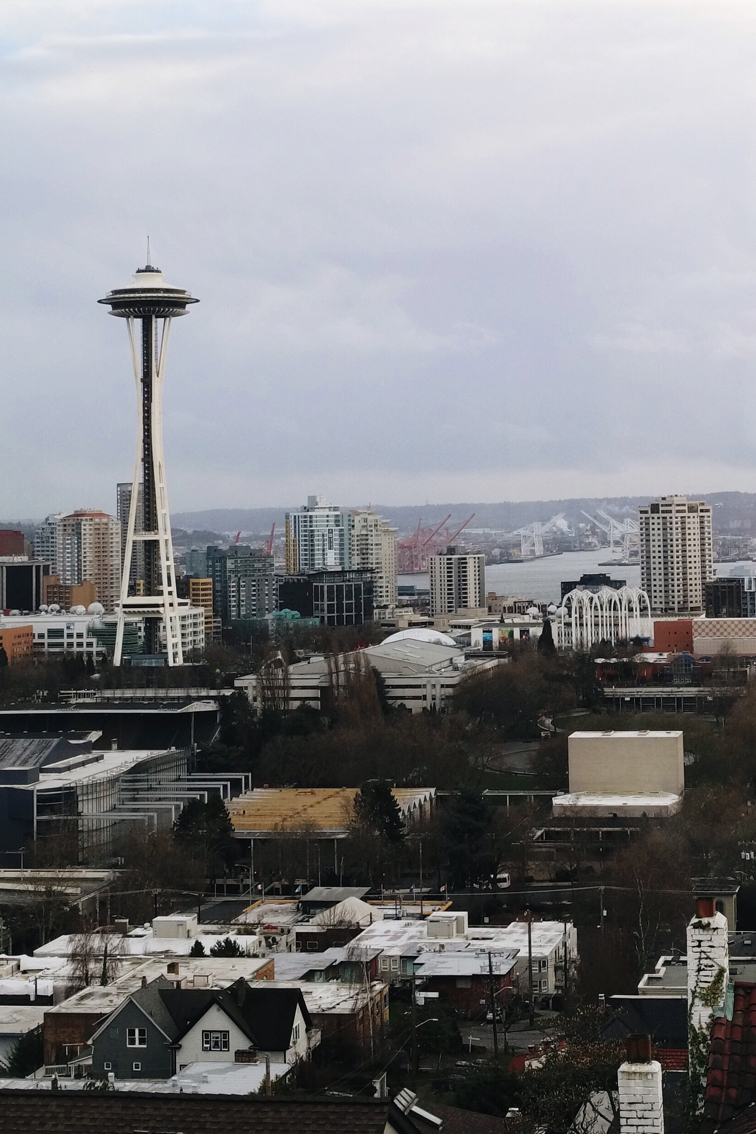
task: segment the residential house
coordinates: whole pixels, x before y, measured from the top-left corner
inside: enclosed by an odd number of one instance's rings
[[[103,1022],[90,1039],[92,1076],[104,1079],[110,1072],[118,1079],[167,1079],[184,1065],[200,1062],[256,1062],[260,1057],[289,1064],[306,1057],[319,1038],[299,989],[283,989],[267,984],[252,986],[241,979],[224,990],[175,988],[166,978],[161,977],[132,994]]]

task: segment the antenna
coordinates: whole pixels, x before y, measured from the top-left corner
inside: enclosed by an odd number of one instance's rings
[[[147,265],[150,266],[151,264],[150,239],[149,234],[147,236]]]

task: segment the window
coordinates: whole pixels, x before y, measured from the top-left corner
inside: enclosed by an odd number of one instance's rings
[[[132,1071],[135,1072],[140,1072],[142,1068],[141,1062],[133,1062],[132,1065]]]
[[[292,1037],[292,1043],[298,1043],[300,1036],[300,1025],[296,1024],[293,1028]]]
[[[106,1071],[111,1071],[112,1069],[112,1062],[106,1061],[103,1064],[103,1069]]]
[[[391,964],[391,971],[399,971],[399,958],[397,957],[390,958]]]
[[[127,1028],[127,1047],[137,1048],[138,1047],[147,1047],[147,1035],[146,1028]]]
[[[389,969],[389,959],[386,957],[381,957],[380,962],[380,967],[383,972]]]
[[[317,951],[318,947],[318,942],[312,940],[307,942],[307,951]]]
[[[202,1032],[202,1047],[203,1051],[229,1051],[229,1031],[211,1031],[207,1030]]]

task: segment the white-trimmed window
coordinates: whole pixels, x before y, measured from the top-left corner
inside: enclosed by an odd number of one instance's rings
[[[216,1051],[229,1052],[229,1032],[220,1030],[203,1030],[202,1035],[202,1051]]]
[[[397,957],[390,958],[391,966],[391,971],[399,971],[399,958]]]
[[[142,1048],[147,1046],[147,1032],[146,1028],[127,1028],[127,1047],[134,1048]]]
[[[111,1071],[112,1069],[112,1062],[106,1061],[103,1064],[103,1069],[106,1071]]]
[[[292,1043],[298,1043],[300,1036],[300,1024],[295,1024],[293,1028],[292,1037]]]
[[[141,1062],[133,1062],[132,1065],[132,1071],[135,1072],[141,1072],[142,1067]]]

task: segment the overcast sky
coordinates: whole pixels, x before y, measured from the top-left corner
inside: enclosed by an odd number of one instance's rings
[[[756,4],[745,2],[422,0],[3,0],[0,83],[0,340],[2,344],[0,518],[33,517],[86,504],[114,509],[115,482],[132,475],[136,412],[125,327],[95,302],[144,261],[146,233],[165,276],[202,300],[173,329],[164,396],[169,497],[173,509],[287,504],[316,491],[342,503],[521,499],[684,490],[756,490],[756,232],[755,228]]]

